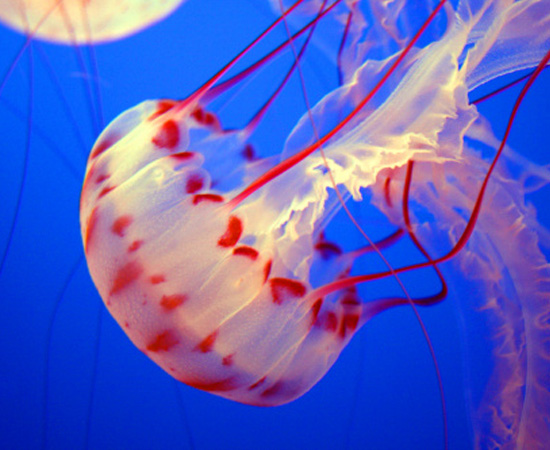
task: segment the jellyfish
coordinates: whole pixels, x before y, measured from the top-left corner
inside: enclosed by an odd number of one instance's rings
[[[137,32],[169,15],[181,4],[183,0],[167,0],[155,2],[141,1],[112,2],[96,1],[78,2],[58,0],[44,1],[22,0],[11,0],[4,4],[0,16],[0,22],[26,35],[57,43],[70,44],[81,44],[106,42],[122,38]]]
[[[469,91],[503,74],[538,65],[512,112],[510,125],[525,92],[550,59],[548,24],[549,2],[460,2],[454,7],[441,0],[414,34],[404,42],[394,33],[396,52],[383,59],[356,59],[342,66],[344,83],[322,99],[301,118],[287,140],[281,161],[241,158],[245,140],[239,131],[221,131],[217,118],[204,110],[201,99],[232,64],[186,99],[147,101],[123,113],[106,128],[91,151],[81,197],[81,231],[89,270],[104,303],[133,343],[170,375],[188,385],[236,401],[257,406],[279,406],[303,396],[327,373],[353,335],[376,315],[396,306],[429,306],[447,297],[448,284],[438,265],[451,260],[465,276],[467,307],[487,316],[493,367],[473,425],[476,446],[543,448],[548,439],[548,355],[544,344],[549,334],[548,265],[538,245],[538,234],[543,233],[524,203],[522,181],[514,180],[506,169],[495,169],[507,139],[499,143],[468,97]],[[359,202],[369,189],[372,202],[393,224],[406,232],[424,260],[367,274],[349,275],[355,260],[367,250],[343,252],[321,233],[332,215],[348,196]],[[433,267],[443,286],[433,295],[381,295],[369,301],[361,301],[356,285],[392,276],[401,282],[398,274]],[[507,163],[521,173],[546,184],[549,176],[517,158]],[[431,23],[438,12],[446,13],[444,29]],[[488,163],[478,150],[493,151]],[[444,411],[445,448],[448,444],[447,419]],[[480,212],[483,202],[491,205],[485,215]],[[319,2],[319,18],[327,2]],[[294,9],[298,2],[283,13],[282,19]],[[422,42],[424,31],[433,38]]]
[[[67,168],[41,139],[62,136],[74,140],[72,126],[65,132],[44,131],[44,121],[52,114],[34,114],[33,131],[34,146],[40,141],[41,150],[32,154],[41,163],[34,172],[45,176],[40,186],[26,192],[27,209],[21,215],[18,243],[9,253],[1,290],[11,301],[3,304],[3,323],[10,332],[3,340],[3,350],[12,363],[6,368],[9,404],[13,406],[10,427],[30,431],[17,437],[37,445],[39,432],[29,430],[29,422],[41,427],[42,411],[36,399],[42,396],[45,338],[44,329],[51,316],[53,302],[61,297],[50,343],[50,382],[47,394],[48,446],[71,444],[75,447],[122,446],[169,448],[176,446],[194,446],[185,439],[189,430],[197,447],[238,446],[242,447],[312,445],[319,447],[360,447],[368,443],[375,447],[432,447],[441,445],[441,413],[436,381],[425,344],[409,308],[395,308],[377,316],[354,337],[328,374],[306,395],[284,407],[256,409],[188,389],[184,384],[174,385],[166,375],[133,347],[111,318],[104,313],[100,334],[95,329],[99,298],[83,266],[76,267],[72,278],[67,275],[70,264],[82,254],[76,233],[76,220],[66,211],[78,208],[78,198],[66,195],[75,187]],[[175,17],[179,28],[162,47],[157,34],[101,47],[100,63],[112,53],[118,58],[146,39],[156,43],[153,57],[148,57],[146,47],[128,55],[127,64],[102,65],[101,80],[108,119],[145,98],[186,98],[189,86],[196,86],[222,66],[246,44],[237,39],[251,40],[270,20],[270,11],[247,1],[235,7],[204,2],[206,13],[197,4],[192,17],[206,26],[213,21],[211,32],[197,33],[183,14]],[[470,442],[462,385],[451,376],[460,371],[462,357],[456,319],[445,320],[445,314],[454,317],[454,293],[444,302],[421,312],[431,334],[440,364],[448,369],[443,373],[455,447]],[[309,44],[317,59],[303,61],[311,97],[322,74],[306,72],[312,68],[336,79],[336,71],[321,62],[315,41]],[[279,130],[283,123],[300,119],[286,112],[280,115],[277,104],[271,105],[264,122],[269,130]],[[222,98],[216,100],[222,126],[234,129],[239,111]],[[361,236],[346,245],[345,232],[328,229],[326,236],[348,250],[366,245]],[[255,136],[256,150],[271,145],[279,153],[287,133],[281,136]],[[241,92],[240,100],[263,102],[266,88],[254,90],[254,79]],[[502,101],[497,121],[505,122],[507,109],[514,100],[506,93],[492,101]],[[397,173],[389,183],[395,205],[403,189]],[[10,153],[3,169],[20,168],[20,158]],[[464,322],[487,329],[474,310]],[[529,134],[519,131],[520,140],[513,144],[526,152]],[[178,393],[182,394],[190,430],[182,420]],[[17,255],[36,255],[23,261],[30,267],[16,269]],[[354,273],[366,273],[360,258],[354,265]],[[458,271],[445,276],[450,280],[461,280],[464,276]],[[96,341],[99,345],[97,369],[93,369]],[[37,274],[32,284],[24,276],[29,270]],[[331,224],[346,224],[348,219],[336,216]],[[72,151],[78,147],[71,141],[60,148]],[[264,67],[256,72],[259,78],[271,72]],[[25,118],[25,103],[19,103],[20,118]],[[295,102],[301,95],[299,88],[289,96]],[[463,366],[478,369],[478,365],[467,359]],[[74,101],[81,107],[87,101],[77,96]],[[172,94],[166,91],[168,84],[177,86]],[[413,184],[420,167],[416,165],[413,172]],[[544,98],[536,93],[525,100]],[[120,93],[130,94],[128,99],[120,100]],[[76,167],[83,168],[77,152]],[[415,286],[422,273],[415,271]],[[86,417],[91,424],[86,438]],[[58,121],[69,122],[64,116],[58,114]],[[63,201],[51,202],[57,193]],[[40,238],[47,234],[54,244]],[[371,221],[379,224],[382,220],[377,216]],[[85,134],[90,125],[83,120]],[[387,251],[401,251],[397,245]],[[388,224],[385,233],[395,230]],[[283,31],[278,39],[288,39]],[[136,82],[138,73],[144,81]],[[242,156],[235,156],[244,165]],[[427,368],[417,369],[424,362]]]

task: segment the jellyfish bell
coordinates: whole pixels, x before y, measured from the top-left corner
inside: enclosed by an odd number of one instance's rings
[[[175,378],[188,384],[237,401],[264,406],[286,403],[308,391],[328,370],[354,333],[372,316],[397,304],[423,304],[423,299],[398,297],[361,302],[354,289],[358,283],[439,264],[455,258],[459,265],[509,267],[509,277],[476,278],[476,269],[464,272],[466,278],[480,284],[479,307],[495,317],[500,313],[490,300],[502,296],[524,312],[522,329],[509,322],[494,331],[523,335],[532,354],[519,382],[508,375],[512,361],[523,361],[523,347],[504,355],[496,339],[491,357],[495,359],[493,381],[503,388],[480,403],[484,415],[476,427],[479,442],[508,445],[541,445],[547,436],[542,423],[548,415],[544,377],[548,364],[542,343],[550,330],[537,319],[548,313],[548,306],[529,295],[544,296],[547,275],[535,238],[537,229],[522,232],[523,223],[533,223],[521,199],[507,185],[515,184],[503,170],[495,174],[485,202],[495,209],[484,218],[479,211],[493,167],[463,141],[489,143],[491,134],[468,99],[468,91],[500,75],[537,64],[548,50],[548,29],[532,18],[549,15],[549,2],[460,3],[455,12],[447,7],[448,31],[427,46],[413,47],[424,28],[396,54],[360,65],[351,80],[325,97],[297,126],[288,140],[285,159],[257,177],[257,167],[242,159],[234,171],[226,171],[223,165],[247,143],[238,132],[226,132],[194,118],[200,94],[180,102],[155,101],[144,103],[122,114],[102,134],[90,156],[81,202],[81,229],[90,273],[107,307],[135,345]],[[330,194],[339,185],[359,201],[365,188],[372,190],[373,202],[395,223],[406,230],[428,260],[376,274],[347,276],[356,255],[324,260],[317,238],[327,217]],[[407,206],[396,208],[400,197],[409,197],[424,207],[435,221],[411,225]],[[329,276],[319,287],[310,284],[312,266],[319,267]],[[346,112],[336,126],[323,120],[328,112]],[[538,38],[527,55],[520,44],[532,33]],[[497,219],[502,226],[497,242],[488,237]],[[449,244],[446,255],[437,255],[436,238]],[[540,281],[525,290],[522,282],[535,274]],[[513,236],[520,238],[512,250],[505,243]],[[522,410],[510,420],[506,412]],[[442,299],[437,294],[424,304]],[[506,420],[512,431],[502,429]],[[325,242],[324,250],[335,247]]]
[[[14,0],[3,3],[0,13],[0,22],[9,27],[22,33],[47,41],[66,44],[79,44],[107,42],[125,37],[135,33],[163,19],[175,10],[184,0],[149,1],[145,0],[127,0],[116,2],[101,0],[86,1],[74,0]]]
[[[296,277],[297,263],[290,267],[280,256],[277,244],[277,214],[266,208],[260,210],[257,203],[251,207],[231,211],[224,196],[212,189],[212,180],[225,175],[216,158],[230,159],[232,151],[243,148],[233,133],[213,133],[195,120],[189,112],[157,114],[163,102],[146,102],[121,115],[104,132],[91,156],[81,203],[82,229],[90,272],[107,306],[134,344],[179,381],[241,402],[265,406],[286,403],[301,395],[314,384],[333,362],[362,320],[360,302],[347,292],[332,306],[323,307],[323,300],[307,294],[312,290],[308,283]],[[203,143],[188,137],[206,131],[209,137]],[[110,135],[124,136],[113,144]],[[245,168],[240,178],[251,177]],[[157,201],[143,203],[143,199],[152,197]],[[172,130],[168,139],[166,129]]]

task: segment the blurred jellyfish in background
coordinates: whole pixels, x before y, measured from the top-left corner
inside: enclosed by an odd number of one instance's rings
[[[184,0],[165,0],[152,2],[141,0],[125,0],[117,2],[111,2],[103,0],[81,1],[49,0],[44,1],[30,0],[9,0],[4,3],[0,15],[0,21],[9,27],[32,38],[65,44],[88,43],[98,43],[111,41],[129,36],[163,19],[177,8]]]
[[[426,339],[410,305],[386,311],[365,325],[321,382],[300,399],[280,408],[259,409],[210,396],[176,382],[135,349],[107,314],[85,268],[78,230],[77,212],[86,159],[103,123],[147,99],[187,99],[195,91],[198,108],[189,108],[186,118],[211,135],[192,134],[188,151],[208,153],[204,165],[216,182],[208,192],[233,198],[261,173],[323,139],[323,152],[315,151],[294,168],[241,196],[234,213],[256,217],[258,231],[276,233],[279,269],[314,288],[325,286],[356,258],[347,278],[389,270],[375,252],[352,253],[369,245],[339,206],[332,179],[338,186],[354,218],[371,239],[381,242],[401,229],[401,237],[380,247],[393,268],[424,265],[398,274],[411,299],[434,298],[436,305],[419,311],[432,343],[444,390],[449,448],[529,445],[548,436],[548,356],[543,344],[548,334],[548,268],[540,247],[547,239],[545,210],[538,222],[529,200],[544,199],[548,170],[526,160],[525,155],[546,164],[535,152],[543,141],[530,141],[546,118],[534,105],[544,108],[548,75],[543,71],[521,107],[517,120],[532,112],[524,124],[514,123],[509,142],[519,153],[506,147],[489,182],[480,213],[468,243],[452,258],[446,259],[463,234],[519,90],[515,87],[478,105],[483,117],[471,101],[515,79],[507,73],[535,67],[549,49],[548,1],[448,2],[410,49],[408,45],[438,2],[342,2],[303,1],[275,31],[260,40],[222,80],[250,67],[231,91],[217,86],[196,90],[280,15],[280,1],[224,3],[215,0],[188,3],[169,19],[133,38],[94,48],[87,72],[72,48],[32,44],[32,57],[19,59],[0,98],[7,151],[2,169],[2,243],[8,250],[0,280],[3,325],[2,434],[9,437],[8,447],[258,448],[364,448],[442,448],[445,431],[438,380]],[[384,297],[395,304],[408,303],[394,276],[358,285],[355,296],[368,305]],[[250,66],[288,39],[287,25],[296,37],[264,65]],[[17,54],[22,38],[4,29],[0,38]],[[341,122],[361,104],[385,73],[390,73],[366,105],[357,109],[348,123]],[[438,261],[449,291],[445,296],[429,258]],[[121,151],[115,168],[137,163]],[[155,193],[144,190],[145,206],[154,205]],[[20,207],[13,233],[9,224]],[[328,325],[328,310],[318,310]],[[19,207],[17,186],[24,186]],[[291,74],[279,94],[276,88]],[[130,150],[143,148],[137,139]],[[138,185],[132,193],[140,201]]]

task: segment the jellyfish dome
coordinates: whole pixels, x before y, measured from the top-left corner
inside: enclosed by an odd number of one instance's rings
[[[15,0],[3,3],[0,13],[0,22],[24,34],[30,34],[43,40],[66,44],[79,43],[98,43],[112,41],[135,33],[155,23],[170,14],[181,4],[183,0],[162,0],[158,1],[136,0],[126,0],[114,2],[106,0],[83,1],[79,0]]]

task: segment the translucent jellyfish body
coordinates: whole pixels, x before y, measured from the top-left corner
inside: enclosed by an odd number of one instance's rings
[[[118,39],[135,33],[167,16],[182,3],[182,0],[162,0],[158,1],[138,0],[125,0],[116,2],[105,0],[82,1],[78,0],[10,0],[3,3],[0,9],[0,22],[18,31],[49,41],[68,44],[79,43],[98,43]]]
[[[499,75],[536,65],[549,48],[549,29],[540,17],[549,17],[549,2],[464,2],[453,9],[447,5],[445,29],[433,31],[434,42],[418,47],[403,47],[383,59],[364,60],[344,79],[348,82],[327,96],[298,123],[285,148],[286,160],[275,166],[272,160],[248,161],[240,156],[246,145],[240,132],[222,131],[216,118],[199,107],[200,95],[183,102],[148,101],[122,114],[104,132],[91,152],[81,202],[81,230],[90,273],[108,309],[137,347],[178,380],[227,398],[254,405],[278,405],[304,394],[326,373],[354,333],[374,314],[407,301],[396,297],[362,303],[352,288],[369,277],[347,278],[353,255],[324,259],[318,247],[320,232],[337,201],[332,192],[337,185],[359,201],[365,188],[371,189],[373,203],[395,224],[409,229],[398,201],[405,191],[418,206],[413,232],[433,256],[424,266],[452,259],[468,282],[464,308],[487,313],[492,352],[493,370],[474,427],[480,446],[543,446],[548,436],[548,355],[544,343],[548,337],[548,267],[537,243],[537,226],[530,210],[524,205],[522,178],[514,180],[503,168],[493,176],[469,244],[454,255],[451,249],[460,244],[481,188],[490,166],[476,148],[499,146],[468,97],[469,91]],[[411,185],[406,188],[405,168],[413,160],[415,167]],[[323,272],[324,284],[312,286],[312,268]],[[536,168],[521,162],[521,173],[533,175]],[[335,112],[349,118],[334,125]],[[435,254],[447,245],[449,257]],[[415,265],[396,272],[413,270]]]

